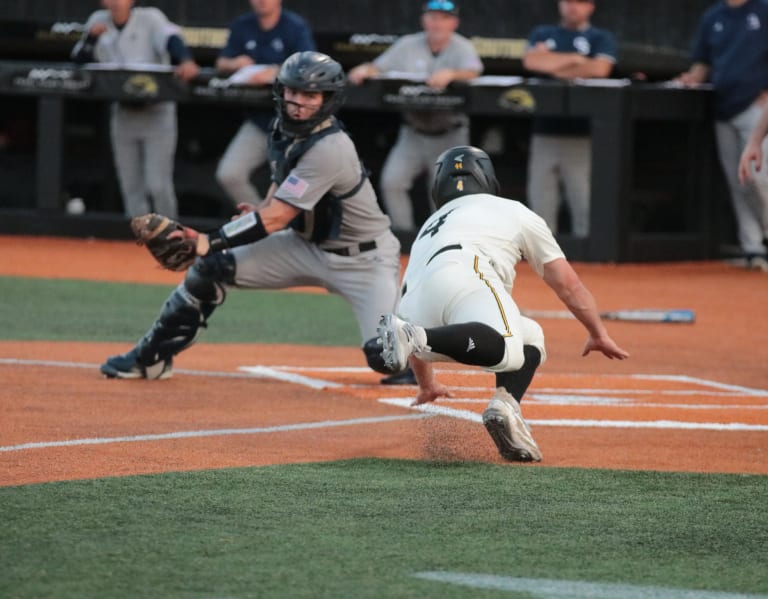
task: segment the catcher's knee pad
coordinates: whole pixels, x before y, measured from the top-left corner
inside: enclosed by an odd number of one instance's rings
[[[184,282],[184,286],[189,294],[202,303],[220,305],[224,301],[226,294],[224,285],[234,284],[235,272],[235,262],[234,257],[229,251],[223,251],[210,254],[197,260],[188,271]]]
[[[388,375],[392,374],[392,369],[386,366],[382,353],[382,343],[377,336],[366,341],[363,346],[362,349],[369,367],[373,370],[379,373]]]

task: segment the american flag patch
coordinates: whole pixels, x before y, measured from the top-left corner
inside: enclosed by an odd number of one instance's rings
[[[278,189],[289,193],[297,198],[301,198],[308,188],[309,187],[309,183],[294,175],[289,175],[282,183]]]

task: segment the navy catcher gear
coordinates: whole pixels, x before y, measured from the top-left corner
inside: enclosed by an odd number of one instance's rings
[[[293,54],[284,61],[273,84],[273,96],[276,102],[279,124],[282,130],[290,134],[302,137],[306,136],[319,124],[336,113],[345,100],[346,78],[342,66],[327,55],[317,52],[305,51]],[[306,91],[322,92],[324,97],[323,103],[312,118],[305,120],[296,120],[289,117],[285,109],[284,88]]]

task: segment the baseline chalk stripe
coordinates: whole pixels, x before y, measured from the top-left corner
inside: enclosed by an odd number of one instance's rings
[[[525,419],[529,424],[539,426],[586,428],[616,428],[698,430],[729,431],[756,431],[761,432],[768,431],[768,425],[757,425],[737,423],[698,423],[674,421],[624,421],[564,419]],[[459,410],[434,403],[411,406],[412,399],[394,398],[383,398],[378,401],[383,403],[400,407],[405,407],[434,415],[442,415],[482,423],[482,418],[481,414],[466,410]]]
[[[339,388],[344,386],[343,384],[304,376],[264,366],[242,366],[238,369],[260,378],[268,378],[301,385],[316,389],[333,388]]]
[[[768,396],[768,391],[741,386],[728,384],[682,375],[630,375],[630,378],[641,380],[651,380],[674,381],[695,384],[713,388],[746,394],[762,396]]]
[[[513,593],[525,593],[537,599],[554,599],[558,598],[577,599],[751,599],[768,599],[768,595],[696,590],[609,583],[603,583],[548,579],[522,578],[472,573],[429,571],[414,573],[413,577],[425,580],[463,586],[478,589],[488,589],[506,591]]]
[[[73,447],[89,445],[98,445],[118,443],[126,443],[184,439],[223,436],[250,435],[297,431],[303,430],[385,423],[399,421],[423,419],[428,416],[408,414],[404,415],[361,418],[337,421],[326,421],[240,429],[223,429],[188,431],[181,431],[166,433],[116,437],[90,438],[75,439],[63,441],[35,442],[21,444],[10,446],[0,446],[0,452],[8,452],[32,449],[41,449],[57,447]]]

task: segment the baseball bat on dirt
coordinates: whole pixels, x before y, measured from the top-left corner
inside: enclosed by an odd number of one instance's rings
[[[695,312],[690,309],[627,309],[623,310],[600,312],[601,319],[634,322],[679,323],[687,324],[695,323]],[[547,310],[523,310],[522,315],[532,318],[573,319],[575,318],[569,311]]]

